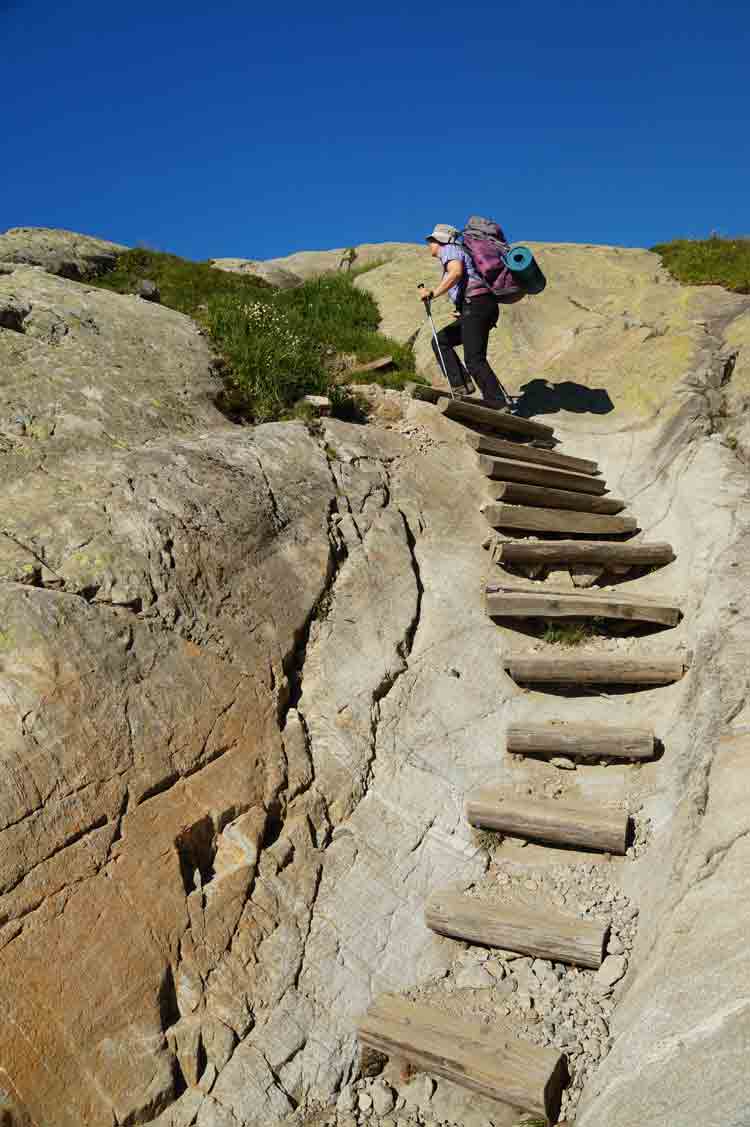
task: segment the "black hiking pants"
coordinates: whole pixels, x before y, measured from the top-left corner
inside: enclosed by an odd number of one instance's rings
[[[496,326],[499,315],[498,302],[489,293],[463,299],[460,317],[437,333],[437,338],[451,387],[455,390],[465,390],[465,371],[476,382],[485,400],[505,400],[506,395],[487,359],[488,334]],[[463,344],[465,370],[454,349],[459,344]],[[439,365],[441,359],[433,337],[432,345]]]

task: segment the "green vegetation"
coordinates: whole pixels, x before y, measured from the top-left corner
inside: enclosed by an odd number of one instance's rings
[[[410,348],[378,333],[379,311],[371,295],[352,284],[360,271],[332,273],[308,281],[296,288],[280,291],[251,276],[229,273],[176,256],[139,248],[120,255],[115,270],[92,283],[120,293],[134,292],[140,280],[148,279],[160,287],[161,303],[195,318],[207,329],[220,358],[224,389],[220,405],[232,417],[258,421],[287,417],[304,394],[329,395],[335,415],[355,419],[361,414],[356,399],[336,385],[336,358],[344,353],[363,364],[388,354],[393,357],[396,371],[363,373],[352,377],[352,382],[375,382],[397,388],[413,377],[414,359]]]
[[[572,622],[561,621],[547,623],[541,639],[546,642],[560,644],[566,646],[577,646],[593,636],[595,632],[592,624],[588,622]]]
[[[478,849],[480,849],[489,854],[494,854],[503,841],[503,835],[492,830],[472,828],[471,835],[472,840]]]
[[[93,280],[98,287],[121,293],[134,292],[139,282],[145,279],[153,281],[160,290],[162,304],[191,316],[195,317],[210,300],[225,297],[248,301],[258,298],[270,298],[273,288],[263,280],[249,276],[217,270],[206,263],[194,262],[174,255],[147,249],[140,248],[127,251],[118,256],[116,269]]]
[[[717,284],[737,293],[750,294],[750,237],[726,238],[713,235],[705,240],[680,239],[651,247],[653,251],[661,255],[664,265],[676,280],[685,284]]]

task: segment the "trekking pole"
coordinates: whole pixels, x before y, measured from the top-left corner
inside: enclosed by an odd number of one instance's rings
[[[449,387],[451,398],[455,398],[450,380],[448,376],[446,365],[438,339],[437,332],[431,312],[431,304],[430,300],[424,300],[425,309],[430,322],[435,349],[442,370]],[[424,288],[424,283],[419,283],[417,288],[420,289]]]

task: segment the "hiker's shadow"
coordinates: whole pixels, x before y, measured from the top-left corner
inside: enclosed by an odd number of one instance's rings
[[[602,388],[592,388],[570,381],[554,383],[537,377],[521,386],[521,393],[516,401],[515,414],[528,418],[537,415],[557,412],[562,410],[577,413],[607,414],[615,408],[607,391]]]

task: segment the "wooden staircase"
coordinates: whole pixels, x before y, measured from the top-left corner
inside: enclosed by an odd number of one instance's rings
[[[609,574],[621,579],[642,569],[664,566],[675,559],[671,545],[631,539],[639,528],[636,517],[623,514],[626,502],[610,496],[597,462],[557,452],[552,427],[430,391],[423,394],[445,416],[467,427],[466,442],[476,452],[478,469],[488,480],[490,500],[480,507],[490,528],[545,537],[504,539],[496,545],[495,560],[504,569],[525,568],[527,577],[562,567],[585,573],[586,586]],[[568,1075],[563,1055],[517,1039],[496,1024],[463,1021],[420,1003],[394,998],[376,999],[358,1026],[361,1043],[555,1122]],[[483,900],[454,890],[433,893],[425,907],[425,922],[434,932],[467,942],[590,968],[599,968],[605,955],[609,925],[516,903]],[[471,826],[536,842],[624,855],[632,832],[627,810],[606,808],[594,801],[529,797],[510,785],[482,787],[467,796],[466,815]],[[551,587],[545,583],[498,581],[486,585],[486,614],[508,625],[514,621],[571,619],[624,620],[668,629],[678,625],[682,611],[671,599],[628,594],[616,589],[594,591]],[[686,662],[670,657],[551,653],[510,655],[504,663],[513,681],[545,689],[611,685],[633,690],[671,684],[685,675]],[[654,757],[658,741],[650,729],[574,723],[557,718],[544,723],[509,724],[507,735],[508,755],[589,760],[642,761]]]

